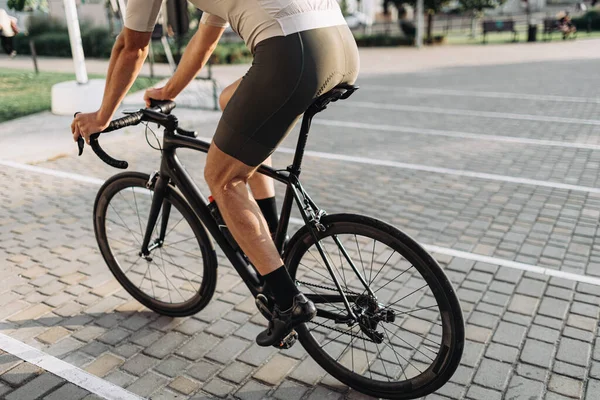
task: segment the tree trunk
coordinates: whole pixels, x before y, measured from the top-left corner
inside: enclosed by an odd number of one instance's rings
[[[433,14],[432,12],[428,12],[427,15],[427,42],[429,43],[433,43],[432,33],[433,23]]]

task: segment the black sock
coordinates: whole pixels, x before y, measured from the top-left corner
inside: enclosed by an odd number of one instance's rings
[[[300,292],[284,266],[282,266],[275,270],[265,275],[264,276],[265,280],[269,289],[275,297],[275,301],[281,310],[288,310],[292,305],[294,296]]]
[[[273,236],[276,231],[278,223],[278,213],[276,205],[276,197],[271,197],[269,198],[261,199],[256,201],[268,225],[269,230],[272,236]]]

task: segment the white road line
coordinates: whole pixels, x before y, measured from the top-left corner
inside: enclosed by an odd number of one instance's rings
[[[454,115],[477,117],[505,119],[534,121],[562,123],[584,125],[600,126],[600,120],[571,118],[523,114],[495,112],[458,109],[452,109],[436,107],[416,106],[367,102],[351,101],[344,104],[351,107],[400,111]]]
[[[469,253],[448,248],[425,244],[424,246],[427,250],[435,253],[448,255],[454,257],[478,261],[509,268],[532,272],[553,277],[600,286],[600,278],[586,275],[566,272],[558,270],[501,259],[477,254],[473,253]]]
[[[389,92],[395,92],[434,95],[459,96],[507,99],[517,99],[522,100],[545,101],[567,102],[576,103],[585,103],[600,104],[600,97],[583,97],[565,96],[551,95],[531,94],[508,92],[496,92],[469,90],[439,89],[433,88],[398,87],[394,87],[379,85],[361,85],[359,89]]]
[[[4,334],[0,333],[0,349],[17,357],[27,362],[37,366],[74,384],[90,392],[109,400],[139,400],[143,398],[114,384],[97,377],[77,367],[41,351]]]
[[[432,245],[423,245],[429,250],[436,253],[445,254],[460,258],[469,259],[486,262],[504,267],[529,271],[551,276],[556,276],[564,279],[588,283],[596,285],[600,285],[600,279],[586,275],[569,273],[531,265],[480,255]],[[9,166],[13,168],[21,169],[36,173],[68,179],[99,186],[104,182],[102,180],[85,176],[58,171],[41,167],[20,164],[12,162],[8,162],[0,160],[0,165]],[[291,217],[290,222],[299,225],[305,224],[301,219]]]
[[[389,160],[379,160],[363,157],[351,156],[340,154],[311,151],[305,151],[305,156],[331,160],[349,162],[368,165],[381,166],[427,172],[481,179],[534,186],[546,187],[554,189],[559,189],[591,193],[600,193],[600,188],[591,187],[554,182],[508,176],[495,174],[484,173],[415,164],[397,162]],[[52,170],[36,166],[21,164],[9,161],[0,160],[0,165],[8,166],[33,172],[37,172],[93,184],[101,185],[103,181],[99,179],[65,172]],[[291,154],[295,154],[295,149],[290,148],[280,147],[276,152]]]
[[[101,179],[95,178],[72,173],[49,169],[32,165],[25,164],[4,160],[0,160],[0,165],[6,166],[31,172],[44,174],[76,181],[98,185],[101,185],[105,182]]]
[[[591,187],[554,182],[492,174],[430,166],[397,162],[389,160],[378,160],[369,158],[330,153],[311,151],[305,151],[305,156],[320,158],[339,161],[351,162],[360,164],[381,166],[420,171],[473,178],[511,183],[560,189],[592,193],[600,193],[600,188]],[[296,149],[287,148],[280,148],[276,150],[283,153],[294,154]]]
[[[409,127],[386,125],[362,123],[345,121],[329,120],[313,120],[313,124],[328,126],[343,127],[376,131],[396,132],[414,134],[426,135],[478,140],[492,141],[510,143],[524,144],[568,148],[575,148],[591,150],[600,150],[600,145],[572,142],[545,140],[533,139],[508,136],[480,134],[456,131],[450,131]]]
[[[429,251],[434,253],[447,255],[458,258],[483,262],[493,265],[530,272],[536,273],[553,277],[600,286],[600,278],[595,277],[582,274],[576,274],[528,264],[472,253],[452,249],[428,244],[420,244]],[[290,218],[291,223],[299,225],[304,225],[304,220],[297,218]]]

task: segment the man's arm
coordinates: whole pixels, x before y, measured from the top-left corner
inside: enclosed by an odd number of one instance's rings
[[[99,111],[99,116],[102,122],[109,122],[116,111],[119,105],[133,84],[141,69],[148,52],[148,46],[152,32],[140,32],[129,29],[125,27],[118,37],[113,48],[110,59],[104,95],[101,107]]]
[[[76,114],[71,126],[74,141],[82,135],[89,144],[89,135],[104,130],[109,124],[112,117],[123,99],[131,87],[142,67],[148,51],[148,45],[152,32],[140,32],[124,28],[117,38],[111,54],[103,98],[101,106],[97,112]]]
[[[213,26],[201,23],[197,31],[188,44],[175,73],[163,88],[157,89],[149,89],[145,96],[147,105],[150,98],[160,100],[174,99],[195,77],[208,60],[216,47],[220,38],[226,28]]]

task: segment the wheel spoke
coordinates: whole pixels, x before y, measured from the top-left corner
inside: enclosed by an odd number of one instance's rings
[[[130,230],[128,227],[113,220],[108,218],[106,218],[106,221],[111,223],[112,224],[124,229],[130,232],[135,235],[137,235],[137,233]],[[140,234],[140,238],[144,236]]]
[[[185,296],[183,296],[179,290],[179,289],[169,278],[166,273],[166,269],[164,265],[164,259],[161,255],[161,261],[163,266],[163,270],[161,271],[163,274],[167,282],[167,291],[168,289],[169,282],[185,302]],[[169,290],[169,299],[171,303],[173,303],[171,295]],[[156,263],[158,267],[160,271],[160,266]],[[163,250],[159,248],[159,252]]]
[[[138,219],[140,230],[140,235],[144,236],[143,235],[143,232],[141,220],[139,213],[139,210],[136,197],[135,191],[133,187],[131,187],[134,199],[135,206],[136,210],[136,214]]]
[[[382,266],[377,272],[377,273],[373,279],[373,281],[375,281],[377,277],[378,277],[380,273],[387,264],[391,258],[396,252],[394,251],[388,258],[384,264]]]
[[[148,267],[147,272],[149,272],[151,288],[152,288],[153,298],[157,299],[156,298],[156,297],[154,285],[151,273],[151,263],[148,263]],[[142,281],[143,283],[143,280]]]
[[[119,239],[114,238],[110,238],[109,241],[114,241],[122,244],[125,245],[129,246],[131,248],[136,248],[134,247],[132,247],[130,241],[129,243],[121,240]],[[135,242],[134,245],[135,246]],[[140,246],[141,248],[141,245]]]
[[[353,329],[349,329],[348,331],[340,333],[339,335],[329,340],[328,341],[328,342],[324,344],[320,344],[320,347],[324,348],[325,347],[342,336],[342,335],[349,334],[347,333]]]
[[[361,335],[363,341],[363,345],[365,353],[365,357],[367,362],[367,369],[369,373],[371,379],[373,379],[372,374],[370,367],[369,359],[368,358],[368,354],[369,354],[366,347],[366,343],[363,336]]]
[[[398,357],[398,353],[397,352],[393,347],[389,346],[392,350],[393,351],[397,361],[398,361],[398,365],[399,365],[402,372],[400,376],[401,376],[403,373],[406,379],[406,375],[403,367]],[[384,327],[384,332],[390,343],[391,343],[391,340],[389,336],[388,332]]]
[[[393,336],[397,338],[415,350],[420,353],[424,356],[428,358],[430,361],[434,361],[435,360],[431,358],[416,347],[415,347],[405,340],[399,336],[394,333],[395,332],[390,332],[392,335]]]
[[[419,309],[404,312],[400,312],[397,310],[393,309],[391,310],[398,311],[398,315],[397,313],[396,316],[405,315],[413,315],[411,314],[419,311],[426,310],[433,308],[438,308],[438,305],[436,304],[433,305],[428,307],[417,308]]]
[[[389,347],[398,355],[410,365],[422,374],[422,371],[419,369],[411,362],[399,353],[396,352],[394,348],[390,345],[384,342],[385,345]],[[406,379],[408,380],[408,378],[404,369],[404,374]],[[388,330],[384,327],[383,326],[384,331],[386,331]]]
[[[138,289],[142,291],[141,286],[146,278],[146,277],[148,274],[151,263],[150,265],[149,261],[147,267],[146,271],[143,276],[141,281],[140,282],[139,286],[138,284]],[[151,283],[152,285],[152,281],[151,279]],[[142,259],[141,256],[140,259]]]
[[[308,252],[313,258],[324,270],[328,271],[327,267],[322,264],[314,255],[310,250],[309,248]],[[329,278],[331,278],[330,276]]]
[[[389,280],[382,286],[378,288],[375,292],[376,292],[382,289],[390,283],[393,282],[400,277],[415,266],[411,265],[412,266],[403,271],[395,277],[394,278]]]
[[[369,286],[371,285],[372,281],[371,276],[372,278],[373,267],[375,251],[375,247],[376,243],[375,239],[373,239],[372,260],[371,261],[369,279]]]
[[[169,234],[170,233],[178,226],[180,222],[184,220],[184,217],[182,217],[169,231],[165,234],[165,238],[163,239],[167,239],[166,238]]]
[[[363,261],[362,256],[358,242],[356,234],[354,236],[357,248],[358,253],[359,255],[359,259],[360,259],[363,272],[363,277],[367,278],[366,277],[366,272]]]
[[[172,247],[173,245],[188,241],[197,238],[195,236],[175,242],[174,242],[168,245],[164,245],[163,248],[166,247]]]
[[[409,333],[432,343],[438,346],[438,352],[441,345],[441,344],[438,343],[426,337],[419,334],[406,329],[398,325],[392,323],[390,324],[400,329],[404,332]],[[435,352],[436,354],[438,353],[436,352]]]
[[[125,273],[135,266],[142,258],[143,257],[139,257],[136,261],[132,263],[126,271],[122,271]]]
[[[388,377],[388,382],[390,381],[389,374],[385,365],[384,361],[382,357],[380,357],[380,362],[381,360],[387,379]],[[380,351],[379,347],[377,343],[375,344],[378,352],[381,356],[381,349]]]
[[[323,246],[324,250],[325,250],[326,256],[330,261],[332,266],[335,270],[336,271],[338,276],[343,279],[344,285],[346,289],[347,292],[348,290],[347,283],[345,279],[345,274],[340,274],[339,270],[335,265],[331,256],[326,246]],[[343,264],[341,265],[342,269],[342,273],[343,271]],[[340,256],[341,258],[341,253]]]
[[[326,279],[331,280],[332,280],[331,276],[327,276],[312,268],[307,266],[304,264],[300,262],[299,265],[303,266],[309,270],[309,271],[317,273],[317,274]]]
[[[416,293],[424,288],[428,286],[427,282],[426,284],[419,288],[414,291],[391,304],[388,306],[390,307],[412,295]]]
[[[188,270],[187,271],[184,267],[180,267],[180,271],[181,271],[184,277],[190,285],[195,292],[196,290],[196,289],[193,284],[193,283],[187,276],[184,271],[192,272]],[[172,262],[172,263],[170,264],[175,265],[174,262],[175,262],[172,257],[168,254],[166,250],[165,250],[161,250],[161,254],[164,251],[165,254],[170,258]]]
[[[127,224],[123,219],[119,213],[113,205],[109,203],[109,205],[115,212],[119,218],[125,226],[124,226],[132,235],[141,247],[141,242],[135,236],[134,232],[129,228]]]
[[[201,255],[195,254],[178,248],[171,246],[166,246],[162,245],[163,249],[166,247],[168,247],[173,250],[178,251],[185,254],[195,258],[201,258]]]

